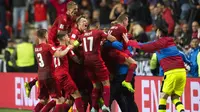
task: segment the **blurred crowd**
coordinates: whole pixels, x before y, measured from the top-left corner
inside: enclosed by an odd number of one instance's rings
[[[155,24],[157,23],[166,25],[168,33],[175,41],[179,49],[185,53],[192,61],[195,59],[194,63],[198,66],[200,66],[198,60],[200,61],[199,49],[200,29],[200,0],[72,0],[79,4],[79,14],[82,14],[89,18],[90,23],[93,28],[109,29],[111,22],[115,20],[119,15],[126,12],[129,16],[130,25],[128,27],[129,33],[132,34],[135,39],[140,42],[146,42],[155,40],[156,34],[155,30],[156,28]],[[46,29],[50,28],[56,18],[61,14],[65,14],[67,9],[66,10],[66,5],[70,0],[0,0],[0,52],[5,55],[5,59],[10,70],[8,71],[15,71],[18,67],[17,71],[28,72],[35,72],[32,68],[36,68],[34,57],[34,52],[26,52],[33,50],[35,42],[35,30],[38,28],[42,28]],[[151,54],[145,53],[141,51],[136,50],[135,57],[140,58],[151,58]],[[21,62],[19,58],[24,58]],[[23,61],[24,60],[28,62]]]

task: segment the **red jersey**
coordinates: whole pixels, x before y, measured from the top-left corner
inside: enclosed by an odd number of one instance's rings
[[[50,78],[54,75],[52,75],[53,71],[52,66],[53,62],[52,64],[52,56],[56,51],[56,49],[52,46],[48,44],[42,43],[38,45],[35,48],[36,57],[38,65],[38,78],[41,79],[45,79]]]
[[[82,34],[82,32],[77,29],[79,28],[75,27],[73,28],[72,29],[72,30],[70,34],[70,39],[73,40],[77,40],[78,36]]]
[[[91,54],[100,54],[101,43],[102,39],[107,37],[107,34],[105,33],[101,30],[98,30],[94,29],[96,30],[91,30],[84,33],[81,38],[80,41],[81,39],[83,46],[82,44],[84,51],[84,55]]]
[[[57,17],[62,14],[66,14],[67,10],[67,8],[66,7],[68,2],[73,1],[71,0],[66,0],[65,2],[61,3],[60,4],[58,0],[50,0],[50,1],[52,4],[56,9],[56,11]]]
[[[64,56],[60,58],[54,58],[55,71],[55,75],[58,75],[56,74],[61,75],[68,73],[69,73],[69,64],[67,55],[65,56]],[[71,49],[68,53],[68,56],[72,57],[73,55],[74,57],[74,53]],[[57,47],[61,47],[62,50],[64,50],[68,47],[64,45],[60,45],[60,46]]]
[[[117,24],[113,26],[110,28],[111,29],[109,30],[113,32],[111,34],[116,37],[116,38],[119,42],[123,42],[123,45],[125,45],[126,45],[124,41],[123,40],[123,33],[127,33],[127,31],[125,27],[120,24]],[[124,46],[125,50],[127,48]]]
[[[57,33],[59,30],[62,31],[67,31],[68,33],[72,30],[70,29],[73,28],[75,24],[74,19],[68,15],[59,15],[61,16],[57,17],[52,27],[48,33],[48,40],[49,44],[51,44],[55,46],[58,46],[59,44],[59,42],[56,37]]]
[[[35,2],[34,5],[34,10],[35,14],[34,12],[35,21],[38,22],[44,21],[47,20],[47,9],[46,5],[42,2]]]
[[[75,28],[72,28],[72,30],[70,34],[70,39],[73,40],[77,40],[78,38],[82,33],[83,32],[79,31],[77,27],[73,27]],[[76,49],[74,49],[75,54],[79,57],[79,59],[83,58],[84,54],[83,50],[82,45],[80,46]]]

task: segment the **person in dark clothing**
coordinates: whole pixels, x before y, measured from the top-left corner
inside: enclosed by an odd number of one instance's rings
[[[152,23],[150,11],[149,12],[148,5],[146,3],[140,0],[135,0],[130,4],[128,6],[128,14],[131,21],[132,21],[132,20],[141,22],[141,23],[145,25],[143,26],[150,25]]]
[[[14,49],[14,41],[10,39],[8,41],[8,45],[6,49],[5,48],[4,58],[6,62],[6,71],[9,72],[16,72],[16,70],[14,66],[14,65],[11,60],[11,56],[13,55],[15,47]]]
[[[200,15],[200,1],[198,0],[191,0],[191,11],[188,24],[189,24],[189,28],[192,28],[192,22],[195,21],[199,21]]]
[[[4,27],[6,24],[6,9],[7,3],[6,5],[6,0],[0,0],[0,21]]]
[[[47,9],[49,15],[50,23],[52,26],[57,16],[56,10],[52,3],[50,2],[47,3],[48,7],[47,5],[48,8]]]
[[[132,93],[126,89],[126,88],[121,85],[122,81],[125,80],[126,76],[126,74],[116,74],[116,75],[111,82],[111,100],[110,100],[112,104],[113,99],[114,100],[116,100],[119,105],[120,108],[122,112],[138,112],[138,108],[134,100],[134,93]],[[134,84],[135,80],[133,76],[132,85],[134,89]],[[122,65],[123,67],[125,66],[123,65]]]
[[[110,27],[110,22],[109,17],[111,9],[108,4],[110,3],[106,3],[110,1],[109,0],[105,1],[107,0],[102,0],[102,2],[100,4],[100,14],[99,18],[101,26],[100,25],[101,29],[108,28]]]
[[[7,44],[7,40],[10,38],[8,32],[7,31],[1,22],[0,23],[0,54],[2,50],[2,49],[6,48]]]
[[[183,24],[182,27],[182,31],[181,38],[183,42],[183,45],[184,47],[189,46],[190,43],[192,38],[192,33],[189,29],[189,28],[188,24]]]

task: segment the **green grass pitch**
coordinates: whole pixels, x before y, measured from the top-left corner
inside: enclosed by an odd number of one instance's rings
[[[2,109],[1,107],[0,112],[33,112],[29,110],[25,110],[13,109]]]

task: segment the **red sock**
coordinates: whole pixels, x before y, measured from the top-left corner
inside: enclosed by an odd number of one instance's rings
[[[34,112],[40,112],[40,111],[45,105],[39,102],[35,107],[34,110]]]
[[[63,105],[62,103],[64,110],[64,112],[68,112],[69,108],[70,110],[71,105],[64,103]]]
[[[137,64],[131,64],[129,67],[127,75],[125,81],[127,82],[131,82],[133,75],[133,73],[137,67]]]
[[[32,88],[35,84],[37,82],[37,78],[36,78],[31,81],[29,83],[30,88]]]
[[[98,109],[98,103],[97,102],[99,98],[100,89],[94,88],[93,87],[92,93],[91,97],[92,95],[91,99],[92,97],[92,107],[95,107],[93,108]]]
[[[55,112],[63,112],[63,104],[58,104],[54,107],[56,108],[52,111]]]
[[[45,105],[41,112],[49,112],[52,108],[56,106],[56,102],[54,100],[50,101],[47,105]]]
[[[103,86],[103,98],[105,106],[109,107],[110,99],[110,86]]]
[[[76,98],[75,101],[76,108],[78,109],[78,112],[84,112],[85,111],[84,106],[84,104],[82,100],[82,97],[78,97],[80,98]]]

